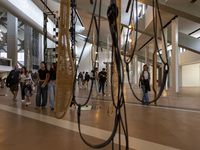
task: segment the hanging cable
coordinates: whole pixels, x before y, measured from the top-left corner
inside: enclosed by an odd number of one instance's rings
[[[162,21],[160,13],[159,4],[157,0],[154,0],[153,1],[153,9],[154,11],[155,5],[155,1],[156,1],[157,12],[159,16],[160,26],[161,24],[161,30],[164,41],[165,50],[166,56],[166,61],[165,63],[159,51],[157,37],[157,33],[155,25],[155,12],[153,11],[153,23],[154,35],[156,43],[157,50],[160,58],[163,64],[164,64],[163,77],[163,81],[162,83],[158,94],[157,97],[150,101],[148,104],[152,103],[158,100],[162,94],[163,91],[165,86],[168,73],[169,69],[168,61],[167,50],[166,42],[163,29]],[[129,64],[132,60],[136,49],[137,41],[138,23],[138,12],[137,14],[138,1],[136,0],[136,35],[134,47],[132,51],[131,57],[130,58],[128,62],[126,59],[126,51],[128,35],[127,33],[127,37],[125,45],[125,49],[124,60],[126,64],[126,69],[128,80],[129,85],[132,92],[135,97],[138,101],[142,102],[143,101],[139,98],[138,98],[133,89],[131,85],[130,79],[129,68]],[[134,0],[132,1],[131,14],[133,13],[133,10]],[[131,24],[131,20],[132,14],[131,16],[130,14],[129,26]],[[129,28],[128,31],[129,33]]]
[[[119,49],[116,41],[115,46],[117,48],[113,48],[112,52],[112,56],[114,50],[116,55],[111,58],[116,57],[115,62],[116,60],[117,67],[118,76],[119,80],[118,87],[120,90],[118,90],[118,102],[116,107],[115,120],[113,131],[109,138],[104,142],[103,143],[98,145],[94,145],[86,141],[83,136],[81,131],[80,120],[81,111],[81,107],[85,106],[88,102],[90,98],[93,84],[93,79],[92,82],[90,92],[88,97],[85,103],[81,104],[78,103],[75,99],[75,94],[74,97],[74,101],[78,108],[77,116],[78,122],[79,133],[83,141],[89,146],[93,148],[100,148],[104,147],[110,143],[111,142],[112,142],[115,136],[120,123],[122,123],[121,114],[121,113],[120,109],[125,102],[124,103],[123,88],[123,71],[121,72],[123,66],[122,63],[121,57],[119,51]],[[77,71],[80,64],[81,59],[86,45],[88,41],[89,36],[91,29],[92,24],[94,17],[95,10],[96,8],[97,0],[96,0],[94,6],[93,12],[87,37],[81,53],[80,57],[76,70],[76,74],[77,76]],[[100,26],[101,10],[102,0],[100,0],[99,11],[99,16],[98,29],[100,30]],[[122,126],[125,136],[127,136],[127,119],[125,122],[125,126],[124,123]],[[99,36],[100,32],[99,33],[97,36],[97,51],[96,49],[97,54],[98,54],[99,44]],[[116,29],[117,25],[116,24],[116,20],[117,16],[116,14],[114,21],[115,25],[113,29]],[[98,56],[99,55],[96,55],[94,67],[96,66],[96,61]],[[117,7],[116,7],[113,13],[116,13],[117,11]],[[119,37],[118,36],[118,32],[116,35],[115,33],[115,38]],[[74,80],[74,91],[75,89],[75,78]],[[119,138],[119,144],[121,142],[121,138]],[[128,142],[126,142],[127,144],[126,146],[128,150]],[[113,11],[109,9],[108,12]],[[128,137],[126,137],[126,139],[127,141]],[[118,60],[119,60],[120,58],[120,62]],[[121,144],[120,144],[120,146],[121,148]],[[94,72],[93,75],[94,77]],[[122,75],[122,79],[121,77]]]
[[[77,116],[78,122],[79,133],[83,141],[89,146],[93,148],[100,148],[104,147],[113,141],[116,134],[117,130],[119,131],[119,149],[121,146],[121,135],[120,137],[121,132],[121,128],[124,133],[126,142],[126,150],[128,150],[128,130],[126,114],[126,110],[124,96],[123,88],[124,86],[124,78],[123,65],[121,57],[120,50],[118,44],[118,35],[119,37],[117,30],[117,22],[118,10],[116,6],[115,1],[111,1],[111,5],[109,8],[107,13],[109,22],[110,29],[113,41],[112,48],[112,64],[113,66],[113,60],[115,60],[117,72],[118,74],[118,89],[117,104],[114,104],[113,91],[113,89],[111,89],[112,93],[112,97],[113,103],[116,109],[115,112],[115,120],[114,127],[112,133],[108,139],[104,142],[102,144],[96,145],[90,143],[85,140],[82,134],[81,129],[80,121],[81,111],[81,107],[85,106],[88,102],[90,98],[93,84],[93,79],[92,82],[90,92],[88,97],[85,103],[81,104],[78,103],[75,99],[75,94],[74,97],[73,95],[75,104],[78,106]],[[91,29],[92,24],[94,17],[95,10],[96,8],[97,0],[95,2],[91,20],[89,29],[87,37],[81,53],[79,61],[76,70],[76,74],[77,76],[77,71],[80,64],[81,59],[86,45],[88,41],[89,36]],[[99,16],[98,29],[99,31],[97,35],[97,47],[96,51],[98,55],[100,26],[101,10],[102,0],[100,0],[99,11]],[[121,115],[121,109],[123,105],[124,111],[124,122]],[[96,54],[94,68],[96,65],[96,61],[98,56]],[[74,92],[75,90],[75,83],[76,79],[74,77]],[[111,85],[113,81],[111,75]],[[113,71],[113,67],[112,66],[112,71]],[[94,74],[93,72],[93,76],[94,78]],[[113,148],[114,150],[114,145]]]

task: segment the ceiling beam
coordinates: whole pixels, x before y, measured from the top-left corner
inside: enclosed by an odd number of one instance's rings
[[[193,21],[197,23],[200,23],[200,17],[199,12],[200,8],[199,5],[195,4],[198,2],[195,3],[179,2],[177,0],[169,1],[166,3],[165,4],[165,0],[159,0],[159,6],[161,10],[168,12],[172,14],[177,15],[183,18]],[[140,2],[144,4],[152,6],[152,0],[138,0],[138,2]]]

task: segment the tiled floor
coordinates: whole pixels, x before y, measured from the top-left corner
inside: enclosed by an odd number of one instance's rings
[[[128,120],[130,149],[147,150],[181,149],[186,150],[200,150],[200,144],[199,140],[200,134],[200,88],[181,88],[179,94],[172,93],[170,88],[158,101],[158,106],[151,105],[149,106],[142,106],[133,96],[127,84],[125,87],[127,105],[127,114]],[[88,150],[92,149],[83,143],[77,131],[77,118],[76,109],[72,108],[68,111],[65,117],[61,120],[55,119],[54,112],[50,110],[48,105],[45,109],[35,110],[35,94],[32,98],[32,104],[27,107],[22,103],[20,101],[20,93],[18,96],[18,102],[12,102],[12,95],[8,89],[0,89],[0,94],[7,94],[7,96],[0,96],[0,150],[30,150],[34,149],[41,150],[64,150],[68,149],[73,150]],[[101,106],[101,109],[93,110],[84,110],[81,114],[81,120],[84,136],[89,141],[92,143],[97,143],[101,142],[109,136],[113,128],[114,116],[108,118],[107,109],[111,99],[110,89],[106,87],[106,96],[93,94],[91,99],[89,105]],[[84,102],[88,94],[89,90],[85,89],[79,90],[77,88],[76,95],[77,101]],[[141,97],[141,90],[135,86],[134,89],[136,91],[137,95]],[[104,150],[111,150],[111,143],[108,147],[102,148]],[[153,97],[153,92],[149,93],[151,100]],[[114,148],[118,147],[116,139]]]

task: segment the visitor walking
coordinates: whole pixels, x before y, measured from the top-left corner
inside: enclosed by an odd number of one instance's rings
[[[31,104],[30,99],[32,91],[32,89],[33,81],[31,76],[28,71],[26,71],[24,80],[23,84],[23,88],[26,98],[26,106],[30,105]]]
[[[37,84],[37,90],[36,103],[36,107],[35,107],[36,109],[41,108],[39,107],[45,108],[45,107],[47,103],[47,99],[48,85],[47,86],[49,78],[49,73],[47,69],[46,63],[45,62],[41,62],[40,67],[42,68],[38,70],[38,77],[35,83],[35,87]],[[41,95],[42,97],[42,105],[41,102]]]
[[[52,63],[51,66],[50,72],[49,72],[50,74],[50,78],[48,86],[49,99],[50,107],[51,110],[54,110],[55,94],[56,82],[56,70],[57,66],[56,63]]]
[[[149,102],[148,91],[150,91],[150,83],[149,85],[150,79],[150,74],[148,70],[148,66],[146,64],[143,66],[143,70],[140,75],[139,84],[139,88],[141,84],[141,86],[143,93],[142,103],[143,105],[147,104],[148,106]]]
[[[101,91],[102,88],[102,94],[105,95],[104,88],[107,77],[107,71],[106,73],[105,68],[103,68],[101,72],[98,74],[100,87],[99,88],[99,94]]]
[[[26,75],[25,75],[27,71],[26,67],[24,65],[21,70],[21,81],[20,79],[21,83],[20,81],[21,95],[21,101],[24,102],[25,100],[25,95],[23,83],[24,83],[24,78],[26,78]]]
[[[13,98],[14,101],[17,101],[18,87],[19,82],[20,84],[20,71],[18,69],[18,65],[15,65],[14,71],[13,69],[9,74],[8,78],[11,78],[6,80],[11,80],[9,81],[10,83],[10,89],[14,97]]]

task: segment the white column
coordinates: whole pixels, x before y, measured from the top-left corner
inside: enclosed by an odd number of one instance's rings
[[[178,76],[179,78],[178,74],[179,70],[179,55],[178,40],[178,18],[177,18],[173,20],[172,21],[172,82],[173,86],[172,84],[173,90],[175,92],[179,92],[179,83],[178,83],[179,81]]]
[[[17,48],[18,40],[18,18],[17,18],[11,14],[9,12],[7,15],[7,57],[11,59],[12,59],[12,64],[14,67],[17,63],[17,58],[18,46]]]
[[[39,65],[40,63],[41,62],[45,60],[43,60],[44,58],[44,53],[43,48],[44,50],[43,45],[43,35],[41,34],[39,34]],[[56,51],[57,51],[57,50],[56,49]]]
[[[138,84],[138,57],[135,55],[133,59],[133,82],[134,84]]]
[[[182,87],[182,66],[179,66],[179,87]]]
[[[166,62],[166,54],[164,40],[163,35],[162,38],[162,57],[164,62]],[[165,28],[164,31],[165,38],[166,44],[166,49],[167,47],[167,28]],[[167,78],[165,88],[167,91],[168,89],[168,76]],[[162,75],[163,77],[164,64],[162,64]],[[169,74],[168,75],[169,77]]]

